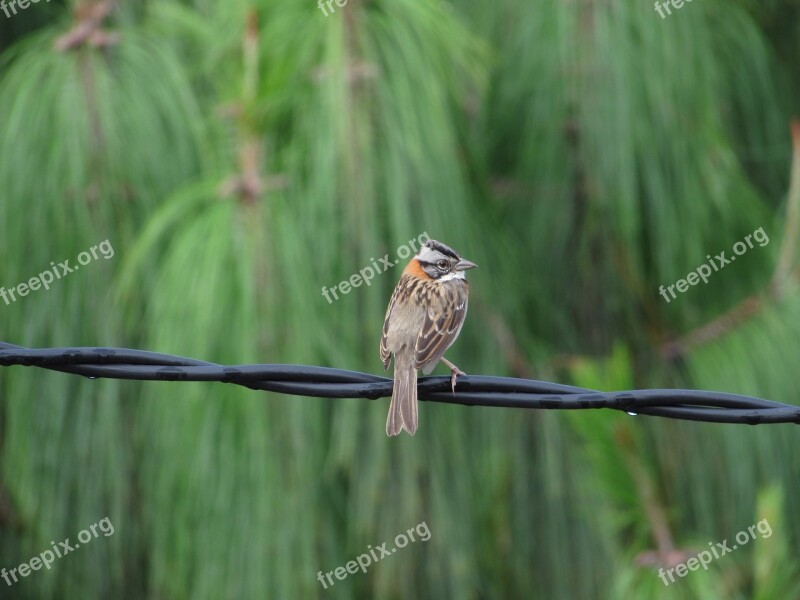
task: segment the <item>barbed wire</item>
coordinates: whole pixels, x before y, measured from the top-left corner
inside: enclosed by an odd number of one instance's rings
[[[31,349],[0,342],[0,366],[30,366],[92,378],[108,378],[125,380],[219,382],[238,385],[252,389],[307,397],[377,399],[391,396],[393,381],[388,377],[328,367],[276,364],[226,366],[190,358],[133,349],[93,347],[72,347]],[[656,389],[604,392],[543,381],[493,376],[464,375],[458,377],[455,394],[450,390],[450,376],[423,377],[418,381],[419,400],[462,405],[535,409],[563,409],[567,410],[607,408],[632,414],[708,422],[749,424],[800,423],[800,407],[737,394],[683,389]]]

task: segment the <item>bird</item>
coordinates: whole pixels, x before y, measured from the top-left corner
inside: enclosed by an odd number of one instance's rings
[[[443,243],[428,239],[406,265],[390,299],[384,322],[380,344],[380,356],[386,371],[394,356],[394,383],[386,427],[387,436],[396,436],[404,429],[413,436],[418,428],[417,372],[420,368],[427,376],[441,360],[451,370],[451,389],[454,394],[457,375],[466,375],[443,355],[455,341],[461,330],[467,313],[469,286],[464,272],[477,266]]]

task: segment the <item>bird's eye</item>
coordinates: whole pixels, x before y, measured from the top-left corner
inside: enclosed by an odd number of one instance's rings
[[[449,266],[449,263],[445,260],[439,260],[437,264],[438,268],[442,270],[447,270]]]

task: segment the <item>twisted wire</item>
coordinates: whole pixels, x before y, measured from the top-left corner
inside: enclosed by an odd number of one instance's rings
[[[393,381],[388,377],[328,367],[276,364],[226,366],[190,358],[133,349],[94,347],[75,347],[31,349],[0,342],[0,366],[28,366],[93,378],[109,378],[125,380],[219,382],[238,385],[252,389],[307,397],[377,399],[391,396]],[[535,409],[612,409],[635,415],[644,415],[695,421],[745,424],[800,423],[800,407],[742,395],[718,392],[680,389],[654,389],[604,392],[549,382],[508,377],[465,375],[458,377],[455,394],[450,390],[450,376],[423,377],[418,382],[419,400],[463,405]]]

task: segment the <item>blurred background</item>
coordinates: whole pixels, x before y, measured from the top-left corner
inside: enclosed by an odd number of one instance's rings
[[[606,390],[669,387],[720,390],[797,404],[800,316],[796,242],[800,201],[800,129],[793,177],[791,119],[800,114],[800,2],[793,0],[693,0],[667,12],[644,0],[356,0],[320,7],[311,0],[52,2],[0,10],[0,284],[9,289],[107,239],[115,253],[0,308],[1,340],[28,347],[120,346],[184,355],[219,363],[298,363],[382,373],[378,344],[384,312],[401,266],[329,303],[321,293],[426,231],[481,265],[471,273],[470,315],[448,357],[468,373],[530,377]],[[107,516],[115,530],[10,586],[0,580],[1,598],[765,598],[800,597],[799,433],[795,425],[745,426],[683,422],[605,411],[527,411],[422,403],[418,435],[388,439],[384,431],[388,400],[327,400],[266,394],[214,383],[150,383],[96,380],[16,367],[0,370],[0,567],[12,568]],[[765,519],[773,532],[666,586],[656,573]],[[760,227],[770,239],[667,304],[658,292]],[[317,578],[424,521],[432,535],[325,590]]]

